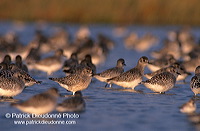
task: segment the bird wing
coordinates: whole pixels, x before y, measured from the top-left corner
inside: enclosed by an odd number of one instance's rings
[[[176,82],[175,81],[175,79],[167,79],[170,77],[174,77],[173,74],[172,74],[168,72],[165,72],[161,73],[152,77],[151,79],[145,81],[145,83],[155,84],[162,85],[172,81]]]
[[[103,77],[107,77],[110,78],[115,77],[121,74],[122,72],[123,74],[123,69],[120,69],[116,67],[106,70],[99,74],[99,76]]]
[[[81,76],[78,74],[71,74],[71,75],[61,78],[56,78],[52,81],[55,81],[61,84],[62,84],[66,85],[71,86],[75,85],[81,81]]]
[[[190,87],[193,88],[200,88],[200,77],[197,76],[193,76],[190,83]]]
[[[130,70],[125,72],[120,75],[110,79],[108,80],[115,81],[119,81],[117,82],[124,81],[133,81],[138,78],[142,76],[142,75],[138,69],[134,68]]]

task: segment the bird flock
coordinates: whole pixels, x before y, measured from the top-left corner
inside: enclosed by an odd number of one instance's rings
[[[91,82],[98,80],[105,83],[105,88],[114,88],[116,85],[123,88],[129,88],[136,92],[135,86],[142,85],[145,87],[158,94],[162,94],[174,88],[177,82],[181,81],[185,84],[186,83],[185,79],[190,76],[191,77],[190,88],[196,97],[200,92],[200,47],[196,41],[195,36],[187,29],[183,29],[168,32],[165,40],[161,41],[163,45],[161,49],[152,52],[147,56],[142,56],[137,60],[137,64],[129,70],[125,71],[126,61],[124,58],[119,57],[115,67],[111,67],[101,72],[98,72],[98,65],[105,62],[110,50],[114,50],[115,44],[109,37],[103,34],[98,34],[97,39],[92,39],[90,36],[90,32],[89,28],[81,27],[72,39],[69,33],[65,30],[61,29],[52,36],[47,36],[40,30],[35,31],[35,36],[28,44],[24,45],[20,42],[18,36],[14,33],[10,33],[0,36],[1,63],[0,64],[0,96],[4,99],[11,99],[11,98],[21,94],[26,88],[35,84],[40,84],[43,82],[32,77],[33,72],[45,72],[49,80],[57,83],[68,91],[72,92],[72,97],[63,101],[63,102],[57,105],[57,98],[62,96],[60,96],[57,88],[51,88],[44,92],[33,96],[25,101],[17,103],[12,103],[11,106],[17,108],[23,112],[37,114],[43,114],[51,112],[55,109],[60,112],[77,111],[81,111],[85,110],[85,102],[80,91],[87,89]],[[150,33],[146,34],[140,38],[135,31],[124,37],[124,47],[128,50],[132,50],[136,52],[143,52],[158,44],[159,39]],[[195,97],[180,107],[180,111],[183,113],[190,114],[189,117],[191,118],[198,115],[193,115],[196,110]],[[54,73],[61,70],[65,77],[56,77]],[[144,68],[148,68],[150,72],[146,73]]]

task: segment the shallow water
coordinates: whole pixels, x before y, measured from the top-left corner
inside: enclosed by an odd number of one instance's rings
[[[79,118],[67,118],[62,115],[66,115],[61,113],[62,118],[54,118],[53,121],[75,121],[76,124],[30,124],[31,118],[16,118],[16,115],[11,118],[5,118],[6,113],[14,114],[12,115],[23,113],[16,109],[9,106],[11,101],[0,101],[0,122],[1,124],[0,129],[7,130],[61,130],[140,130],[142,131],[147,130],[151,131],[160,130],[167,131],[175,130],[190,131],[198,128],[189,121],[185,115],[179,112],[179,107],[193,96],[193,94],[189,87],[189,84],[177,84],[175,88],[163,94],[157,94],[147,89],[142,85],[137,86],[136,89],[142,91],[142,93],[137,93],[130,90],[122,90],[120,86],[113,85],[114,89],[104,88],[105,84],[93,79],[93,81],[86,90],[82,91],[86,102],[86,108],[85,112],[76,114]],[[116,60],[119,58],[125,58],[126,63],[125,71],[135,66],[138,58],[144,55],[151,58],[149,54],[151,51],[161,47],[162,40],[166,37],[167,32],[173,29],[178,29],[179,27],[172,26],[162,27],[134,26],[129,26],[125,32],[120,37],[113,33],[115,26],[113,25],[89,25],[93,39],[95,39],[98,33],[102,33],[106,35],[110,38],[115,41],[116,45],[114,49],[109,54],[104,64],[99,65],[96,72],[100,72],[108,68],[115,66]],[[126,50],[123,45],[123,39],[128,33],[133,31],[141,35],[150,32],[159,38],[159,44],[153,47],[148,51],[141,53],[131,50]],[[41,93],[51,87],[56,87],[62,95],[68,95],[72,94],[64,89],[56,83],[49,80],[45,73],[41,72],[37,73],[29,73],[36,79],[44,82],[40,85],[36,85],[27,88],[19,95],[14,98],[14,102],[27,99],[35,94]],[[10,22],[0,22],[0,34],[4,34],[9,31],[14,31],[18,33],[20,39],[23,43],[27,43],[33,39],[34,32],[37,27],[35,23],[24,24],[19,26]],[[48,35],[54,32],[58,26],[67,28],[70,34],[74,34],[79,27],[79,25],[61,24],[63,25],[55,24],[45,24],[40,26]],[[193,34],[199,39],[200,29],[198,28],[192,28]],[[51,75],[54,77],[61,77],[65,75],[61,70]],[[25,124],[14,124],[15,121],[25,121]],[[58,103],[67,98],[61,97],[60,96]],[[197,101],[197,113],[198,111],[200,101]],[[191,76],[185,80],[189,83]],[[55,111],[49,114],[60,114]],[[49,121],[53,119],[43,119]],[[145,73],[149,72],[146,68]],[[67,115],[74,114],[72,112]],[[42,120],[40,119],[33,119],[35,120]]]

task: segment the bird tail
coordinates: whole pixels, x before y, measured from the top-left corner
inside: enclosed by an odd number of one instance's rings
[[[36,81],[36,84],[41,84],[43,82],[41,81]]]

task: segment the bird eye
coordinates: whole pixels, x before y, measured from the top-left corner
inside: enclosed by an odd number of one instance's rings
[[[85,71],[88,73],[90,73],[90,70],[88,69]]]

